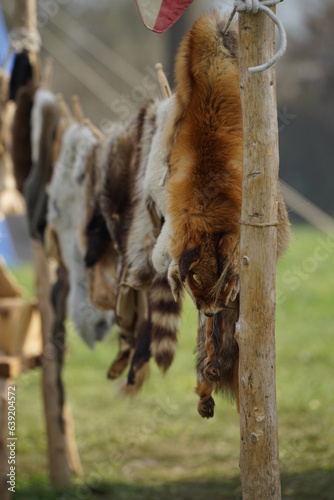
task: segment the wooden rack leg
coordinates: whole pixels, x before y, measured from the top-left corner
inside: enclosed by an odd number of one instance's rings
[[[83,468],[81,463],[79,454],[75,438],[75,432],[72,412],[70,407],[67,403],[64,407],[63,414],[65,425],[66,432],[67,456],[70,468],[73,474],[79,476],[83,476]]]
[[[51,483],[56,487],[69,487],[71,484],[71,472],[67,452],[68,446],[66,436],[65,428],[62,417],[62,409],[60,406],[61,399],[57,382],[58,374],[58,366],[57,357],[51,335],[54,318],[54,314],[50,300],[51,288],[51,284],[49,270],[49,265],[42,245],[33,239],[32,244],[32,249],[33,259],[36,277],[36,293],[38,298],[42,324],[43,344],[43,356],[42,377],[43,395],[48,441]]]

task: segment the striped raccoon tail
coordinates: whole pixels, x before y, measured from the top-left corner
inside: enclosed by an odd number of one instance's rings
[[[159,367],[166,373],[173,361],[177,345],[177,338],[181,320],[182,295],[176,303],[175,301],[166,275],[158,274],[154,277],[149,293],[151,309],[152,325],[151,353]]]

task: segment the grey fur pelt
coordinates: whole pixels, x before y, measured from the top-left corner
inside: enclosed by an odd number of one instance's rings
[[[50,196],[48,206],[48,222],[56,231],[60,247],[62,259],[68,271],[70,288],[68,303],[70,316],[77,331],[89,347],[93,348],[96,340],[100,340],[112,326],[115,314],[111,311],[103,313],[93,306],[88,297],[87,286],[87,278],[82,250],[80,243],[79,230],[84,212],[84,192],[85,162],[87,156],[96,143],[96,139],[88,128],[73,124],[64,134],[60,155],[56,165],[50,188]]]

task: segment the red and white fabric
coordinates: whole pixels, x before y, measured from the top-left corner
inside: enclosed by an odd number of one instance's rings
[[[147,28],[157,33],[162,33],[169,29],[181,16],[189,6],[193,0],[135,0],[143,22]]]

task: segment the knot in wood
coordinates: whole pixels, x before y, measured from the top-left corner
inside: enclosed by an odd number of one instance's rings
[[[250,264],[250,260],[248,256],[244,256],[242,260],[242,262],[244,266],[248,266]]]
[[[255,443],[259,442],[259,440],[260,436],[254,432],[251,435],[251,440],[253,444],[257,444]]]

